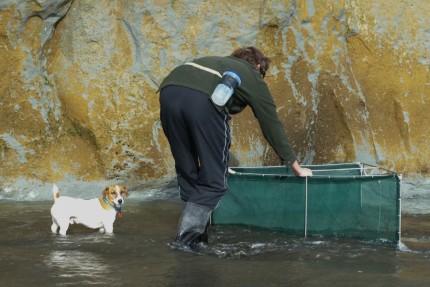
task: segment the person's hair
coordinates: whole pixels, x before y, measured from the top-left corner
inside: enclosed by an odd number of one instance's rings
[[[270,62],[269,58],[265,57],[263,53],[258,49],[254,47],[243,47],[245,48],[240,48],[234,51],[231,55],[232,56],[246,61],[253,65],[256,69],[258,64],[260,67],[259,71],[263,78],[264,78],[265,74],[269,67]]]

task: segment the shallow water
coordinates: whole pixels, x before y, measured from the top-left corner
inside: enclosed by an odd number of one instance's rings
[[[169,244],[175,235],[177,224],[183,206],[177,199],[165,198],[149,200],[128,199],[123,209],[123,217],[116,220],[114,227],[114,235],[103,235],[82,226],[72,225],[67,236],[51,235],[50,201],[34,202],[2,201],[0,217],[1,226],[0,243],[0,277],[2,286],[84,286],[88,285],[113,286],[335,286],[430,286],[430,215],[406,216],[403,220],[404,245],[400,248],[378,242],[369,242],[351,239],[321,238],[302,239],[277,232],[260,230],[237,226],[212,226],[210,232],[210,246],[205,255],[198,255],[170,249]]]

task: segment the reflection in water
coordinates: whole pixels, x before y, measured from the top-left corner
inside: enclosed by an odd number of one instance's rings
[[[128,201],[123,210],[123,217],[115,220],[114,235],[106,235],[78,225],[71,226],[69,235],[65,236],[51,234],[49,209],[53,202],[18,203],[0,202],[0,219],[2,231],[0,235],[0,277],[2,286],[187,286],[316,286],[320,287],[409,286],[430,287],[430,248],[429,244],[430,216],[404,216],[402,233],[405,240],[401,248],[377,242],[330,238],[300,238],[277,232],[237,226],[212,226],[210,232],[209,247],[201,256],[170,249],[168,245],[174,237],[183,205],[177,201],[164,199],[152,201]]]
[[[49,266],[54,268],[55,271],[53,275],[60,277],[80,280],[83,282],[94,284],[104,284],[113,283],[106,280],[110,276],[108,276],[112,269],[103,259],[102,257],[90,252],[77,251],[73,250],[64,250],[62,251],[52,251],[49,255],[45,263]]]

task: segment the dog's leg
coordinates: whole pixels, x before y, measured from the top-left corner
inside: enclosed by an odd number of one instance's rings
[[[105,224],[104,227],[104,232],[107,234],[112,234],[113,232],[113,224]]]
[[[60,228],[59,234],[64,235],[66,235],[67,230],[68,230],[69,225],[69,221],[67,218],[66,220],[62,220],[64,221],[58,223]]]
[[[51,229],[52,233],[57,234],[57,231],[59,226],[56,222],[54,218],[52,218],[53,224],[52,222]]]

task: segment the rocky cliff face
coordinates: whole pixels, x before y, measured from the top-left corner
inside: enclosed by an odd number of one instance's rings
[[[236,47],[253,45],[262,49],[273,60],[267,81],[277,104],[279,117],[284,123],[295,150],[303,163],[319,163],[360,161],[377,164],[404,173],[429,173],[430,143],[429,129],[430,79],[430,8],[427,1],[369,1],[365,0],[333,1],[197,1],[91,1],[53,0],[39,1],[8,0],[0,2],[0,175],[3,182],[23,179],[47,182],[70,178],[89,181],[113,178],[130,178],[149,181],[173,177],[174,164],[160,125],[157,85],[171,69],[187,60],[206,55],[229,55]],[[250,109],[234,118],[232,125],[233,139],[232,154],[237,165],[266,165],[280,164],[262,136]]]

